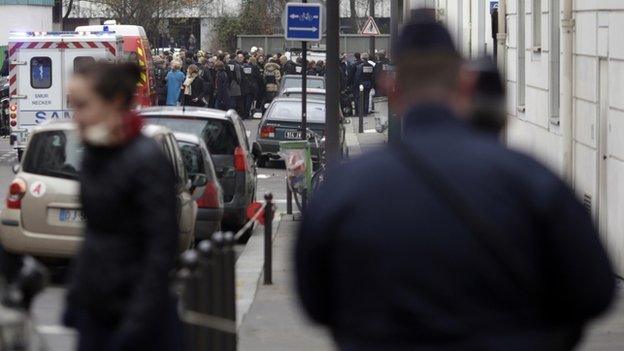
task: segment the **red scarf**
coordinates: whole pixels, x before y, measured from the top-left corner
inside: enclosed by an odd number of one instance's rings
[[[141,133],[144,123],[144,119],[134,111],[130,111],[123,116],[122,119],[124,135],[124,142],[130,141],[137,137]]]

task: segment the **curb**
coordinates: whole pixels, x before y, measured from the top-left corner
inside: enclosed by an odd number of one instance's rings
[[[251,236],[248,241],[243,252],[238,259],[236,263],[236,327],[239,329],[255,298],[256,293],[259,287],[261,277],[263,272],[264,258],[264,226],[256,225]],[[281,213],[276,213],[273,223],[273,238],[277,235],[281,223],[282,217]]]

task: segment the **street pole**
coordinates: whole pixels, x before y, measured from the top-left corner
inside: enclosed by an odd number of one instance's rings
[[[326,93],[325,97],[326,101],[326,145],[325,143],[329,165],[331,166],[339,163],[340,159],[339,131],[340,95],[339,48],[339,1],[326,1],[327,24],[326,41]]]
[[[302,131],[301,135],[301,139],[307,141],[307,41],[302,41],[302,103],[302,123],[301,127]],[[307,3],[307,0],[302,0],[302,3]]]
[[[388,144],[398,144],[401,140],[401,121],[399,117],[392,109],[393,92],[391,90],[395,88],[392,86],[388,92]],[[398,37],[401,12],[399,2],[402,0],[391,0],[391,36],[390,40],[391,44],[391,52],[394,51],[393,46]],[[396,60],[393,54],[391,61],[396,66]],[[391,73],[396,77],[396,72]]]
[[[370,57],[373,58],[375,54],[376,47],[376,40],[375,36],[370,36]],[[374,19],[375,15],[375,0],[370,0],[370,5],[369,3],[370,11],[370,17]]]

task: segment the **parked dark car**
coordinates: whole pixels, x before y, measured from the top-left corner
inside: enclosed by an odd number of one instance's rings
[[[223,192],[220,183],[216,176],[215,167],[206,145],[201,138],[193,134],[176,132],[174,135],[178,143],[187,172],[189,179],[193,184],[198,183],[200,184],[205,182],[206,185],[192,189],[193,194],[195,192],[202,195],[197,200],[198,207],[195,226],[195,240],[198,242],[204,239],[209,239],[213,233],[220,230],[223,217],[224,206],[223,199]],[[205,181],[198,181],[198,177],[205,177]]]
[[[274,100],[270,105],[263,117],[259,125],[257,142],[259,143],[262,151],[262,156],[258,161],[259,166],[263,167],[269,159],[280,159],[279,153],[280,149],[279,145],[280,141],[286,141],[301,140],[301,121],[302,115],[301,98],[288,98],[282,97]],[[326,133],[325,106],[325,100],[310,99],[307,103],[307,128],[322,137],[319,141],[319,148],[324,149],[324,137]],[[344,154],[346,151],[345,138],[345,129],[344,125],[349,122],[341,114],[337,117],[340,121],[339,128],[339,145]],[[313,160],[318,159],[319,151],[316,147],[312,133],[307,132],[307,138],[311,141],[312,155]]]
[[[251,145],[248,140],[245,128],[239,116],[233,110],[227,111],[195,107],[168,107],[161,106],[143,109],[138,112],[151,123],[164,126],[174,131],[196,135],[204,141],[212,158],[216,174],[223,191],[224,210],[222,223],[226,229],[237,230],[246,223],[246,211],[249,204],[255,200],[257,178],[256,159],[262,155],[258,144]]]

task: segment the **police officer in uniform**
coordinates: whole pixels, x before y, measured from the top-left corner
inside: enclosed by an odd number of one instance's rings
[[[396,44],[397,79],[391,102],[395,111],[402,115],[403,137],[398,143],[369,153],[334,170],[315,194],[307,208],[296,245],[297,288],[304,308],[313,319],[329,328],[340,350],[433,350],[440,351],[463,350],[573,350],[588,322],[605,311],[613,299],[616,288],[615,275],[590,214],[566,183],[555,174],[529,157],[505,147],[497,139],[470,126],[466,118],[475,87],[474,75],[467,72],[446,28],[425,12],[424,18],[405,24]]]
[[[354,83],[356,88],[355,92],[356,110],[359,115],[362,102],[360,102],[361,94],[360,90],[360,86],[363,86],[363,99],[364,115],[368,115],[370,100],[370,93],[374,83],[374,66],[369,62],[368,57],[369,59],[368,53],[363,53],[361,56],[362,59],[360,64],[357,66]]]
[[[390,60],[386,57],[386,53],[383,51],[381,51],[377,54],[378,58],[374,71],[374,87],[376,96],[386,96],[386,94],[380,83],[380,80],[385,72],[389,71],[390,67]]]
[[[166,105],[167,91],[167,86],[166,77],[168,72],[165,66],[165,62],[162,58],[156,57],[154,60],[155,65],[154,72],[154,76],[155,88],[158,100],[158,105],[162,106]]]

